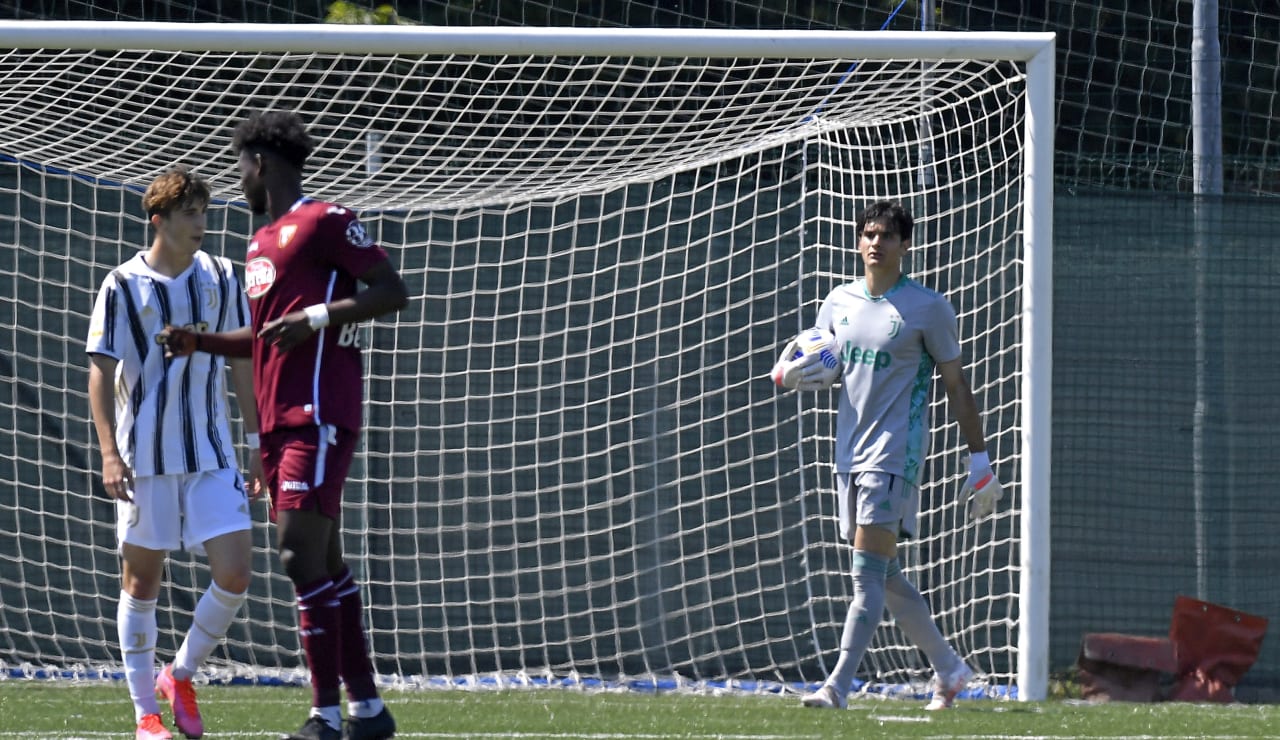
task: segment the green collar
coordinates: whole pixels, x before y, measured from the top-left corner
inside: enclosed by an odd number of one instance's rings
[[[865,278],[860,281],[862,290],[864,295],[868,300],[875,301],[879,301],[883,300],[898,290],[910,280],[903,272],[897,281],[887,290],[881,296],[874,296],[870,294],[867,288],[867,282]]]

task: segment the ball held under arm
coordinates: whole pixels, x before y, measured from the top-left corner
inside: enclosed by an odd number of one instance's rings
[[[789,389],[797,389],[800,383],[804,381],[807,372],[810,378],[821,373],[821,367],[818,363],[819,358],[817,354],[807,354],[801,351],[796,340],[792,339],[783,350],[770,373],[775,384],[781,387]]]

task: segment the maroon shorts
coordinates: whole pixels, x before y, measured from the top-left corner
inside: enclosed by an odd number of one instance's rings
[[[337,521],[340,517],[343,487],[352,461],[358,434],[330,425],[277,429],[261,435],[261,452],[264,479],[269,493],[271,521],[275,521],[277,512],[283,510],[315,510]]]

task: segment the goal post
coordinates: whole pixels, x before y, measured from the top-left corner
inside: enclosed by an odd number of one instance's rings
[[[0,501],[0,668],[115,666],[113,610],[118,587],[112,516],[101,495],[82,348],[92,297],[104,275],[149,239],[139,190],[169,164],[186,163],[211,180],[215,199],[204,249],[240,261],[255,224],[239,197],[230,130],[249,110],[297,109],[319,143],[306,175],[307,194],[356,208],[402,270],[414,301],[403,313],[365,328],[367,425],[352,472],[342,522],[348,557],[368,591],[366,618],[378,671],[410,686],[644,680],[665,684],[790,688],[820,680],[831,667],[848,597],[849,547],[836,541],[830,460],[835,404],[823,394],[781,394],[764,378],[781,344],[813,318],[826,290],[859,274],[852,229],[857,209],[873,198],[901,198],[918,218],[909,272],[956,304],[968,367],[1009,503],[992,520],[970,523],[956,494],[963,479],[961,438],[942,398],[935,398],[919,540],[903,545],[903,565],[932,605],[941,628],[996,693],[1033,701],[1047,695],[1054,63],[1052,34],[36,22],[0,22],[0,257],[6,261],[0,329],[13,348],[0,401],[13,431],[0,432],[0,482],[14,492]],[[294,675],[303,668],[288,588],[261,524],[255,533],[255,578],[246,612],[216,657],[225,672]],[[860,673],[873,686],[922,688],[929,668],[891,622],[879,632]],[[175,649],[207,572],[199,560],[175,553],[162,603],[160,652]]]
[[[969,59],[1028,62],[1044,50],[1052,50],[1054,34],[1045,32],[856,31],[638,28],[357,26],[324,24],[184,23],[116,21],[0,21],[0,34],[17,49],[145,49],[161,51],[322,52],[339,54],[486,55],[521,56],[634,56],[680,58],[863,59]]]
[[[1026,199],[1024,204],[1026,283],[1023,289],[1023,338],[1026,350],[1022,382],[1024,416],[1021,468],[1024,489],[1022,497],[1019,594],[1018,683],[1023,700],[1041,700],[1047,697],[1049,672],[1050,540],[1050,454],[1052,391],[1052,244],[1055,59],[1052,42],[1027,59],[1027,130]]]

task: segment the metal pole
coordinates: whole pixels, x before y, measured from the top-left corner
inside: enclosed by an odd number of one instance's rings
[[[927,202],[923,191],[934,186],[935,180],[931,122],[928,113],[924,109],[927,92],[925,86],[929,77],[923,73],[930,61],[922,59],[922,84],[920,90],[921,112],[918,123],[918,138],[919,168],[918,183],[922,191],[922,203]],[[920,16],[920,31],[925,32],[933,31],[934,7],[934,0],[922,0]],[[925,209],[919,209],[916,215],[921,215]]]
[[[1196,352],[1196,399],[1193,424],[1193,487],[1195,522],[1197,595],[1202,601],[1209,598],[1208,558],[1209,538],[1206,485],[1209,478],[1208,463],[1214,456],[1210,429],[1213,407],[1208,366],[1210,361],[1222,356],[1209,344],[1221,342],[1221,334],[1210,327],[1208,281],[1210,241],[1215,233],[1216,211],[1223,191],[1221,57],[1218,35],[1218,0],[1195,0],[1193,11],[1193,29],[1191,53],[1194,204],[1194,239],[1196,278],[1195,348]]]

